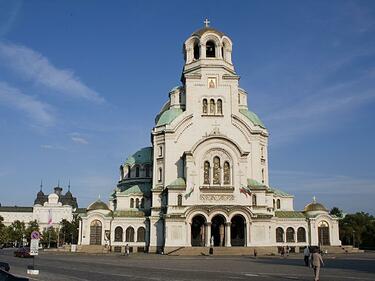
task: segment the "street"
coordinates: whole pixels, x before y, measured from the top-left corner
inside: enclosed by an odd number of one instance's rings
[[[202,256],[192,257],[133,254],[128,257],[114,254],[100,255],[73,253],[42,252],[36,258],[35,263],[40,272],[39,276],[27,276],[26,271],[28,265],[32,264],[32,259],[13,258],[13,249],[0,250],[0,261],[8,262],[11,268],[10,273],[20,276],[28,277],[32,280],[52,280],[56,281],[65,280],[88,280],[92,281],[117,280],[218,280],[261,280],[265,281],[282,280],[313,280],[313,269],[303,266],[302,255],[295,255],[284,258],[278,256],[253,258],[249,256],[224,256],[220,257]],[[337,281],[354,280],[375,280],[375,253],[363,253],[365,254],[335,255],[324,256],[325,266],[321,271],[321,280]]]

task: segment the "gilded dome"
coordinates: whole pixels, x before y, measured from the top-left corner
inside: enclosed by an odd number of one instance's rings
[[[92,203],[87,207],[87,211],[100,210],[110,210],[107,204],[105,203],[99,199],[98,200]]]
[[[314,201],[315,202],[309,203],[309,204],[305,206],[304,211],[305,212],[312,212],[319,211],[328,212],[328,210],[320,203],[318,203]]]
[[[222,32],[215,29],[211,27],[206,27],[202,28],[193,32],[191,36],[198,36],[199,38],[203,36],[206,33],[213,33],[219,36],[219,37],[223,37],[225,34]]]

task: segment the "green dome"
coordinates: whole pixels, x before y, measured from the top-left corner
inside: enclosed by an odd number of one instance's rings
[[[107,204],[102,201],[99,198],[98,200],[94,202],[87,207],[87,211],[100,210],[110,210]]]
[[[180,115],[183,113],[183,110],[179,108],[170,108],[162,113],[160,117],[158,118],[156,126],[161,126],[169,124]]]
[[[250,111],[247,109],[240,109],[239,111],[251,121],[254,125],[259,126],[265,129],[266,128],[264,124],[260,119],[254,112]]]
[[[125,165],[129,165],[131,166],[135,164],[139,164],[152,163],[153,159],[152,152],[153,152],[152,147],[146,147],[139,150],[132,155],[127,158],[124,164]]]

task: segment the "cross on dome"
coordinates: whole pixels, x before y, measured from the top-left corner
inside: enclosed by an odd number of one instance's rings
[[[206,18],[204,22],[205,26],[205,27],[209,27],[210,21]]]

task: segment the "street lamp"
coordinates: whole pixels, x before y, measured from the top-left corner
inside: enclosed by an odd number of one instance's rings
[[[353,247],[355,247],[355,232],[353,229],[352,234],[352,239]]]

